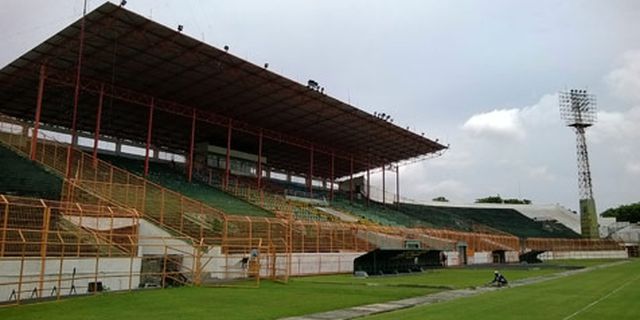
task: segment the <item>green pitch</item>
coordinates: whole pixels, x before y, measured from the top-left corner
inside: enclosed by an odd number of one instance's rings
[[[415,308],[373,316],[366,319],[427,319],[431,320],[458,319],[560,319],[564,320],[609,319],[640,319],[640,259],[625,264],[559,279],[517,288],[503,289],[490,293],[440,304]]]
[[[55,302],[0,308],[0,319],[44,319],[48,320],[97,319],[134,319],[138,320],[185,319],[270,319],[319,312],[428,294],[448,289],[482,285],[491,279],[493,269],[480,268],[476,269],[452,269],[431,271],[420,274],[379,278],[357,279],[347,275],[321,276],[294,278],[286,285],[264,281],[259,289],[233,288],[186,288],[137,291],[129,293],[110,293],[94,296],[73,298]],[[532,267],[525,269],[503,269],[510,280],[558,272],[559,268],[540,268]],[[638,263],[622,267],[633,269],[612,270],[622,278],[625,273],[638,272]],[[422,307],[407,311],[407,317],[424,318],[426,314]],[[536,299],[545,299],[544,294],[537,293],[521,299],[529,304]],[[501,297],[494,305],[511,306]],[[527,287],[503,291],[508,294],[520,292]],[[465,318],[466,310],[457,310],[463,312],[452,318]],[[384,316],[396,319],[406,317],[389,314]],[[536,302],[537,310],[544,310],[544,305]],[[614,286],[619,282],[611,282],[604,289]],[[441,308],[459,301],[433,307]],[[492,304],[484,305],[481,301],[480,307],[489,308]],[[565,291],[572,292],[568,286]],[[502,319],[509,317],[502,314]]]

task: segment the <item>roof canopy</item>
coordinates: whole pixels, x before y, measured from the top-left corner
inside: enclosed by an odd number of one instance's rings
[[[134,141],[146,141],[149,106],[154,103],[152,144],[185,151],[189,145],[193,114],[197,118],[196,140],[226,146],[227,125],[233,126],[232,149],[256,153],[260,133],[264,136],[263,153],[272,167],[304,173],[309,172],[310,150],[314,150],[314,176],[330,177],[331,154],[335,155],[335,177],[348,176],[352,159],[355,172],[382,165],[423,156],[442,150],[445,146],[395,125],[313,89],[272,72],[115,5],[108,2],[85,16],[83,37],[82,18],[0,70],[0,103],[2,112],[25,119],[33,119],[37,96],[39,68],[44,63],[47,69],[41,121],[53,125],[70,127],[73,112],[76,72],[81,51],[80,93],[78,108],[78,130],[92,132],[95,126],[99,92],[105,93],[101,133]]]

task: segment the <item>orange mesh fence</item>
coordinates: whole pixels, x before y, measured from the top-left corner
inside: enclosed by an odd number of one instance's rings
[[[229,216],[216,209],[150,182],[143,178],[113,166],[81,151],[56,142],[42,134],[43,138],[31,149],[31,138],[27,135],[29,124],[0,115],[0,121],[19,123],[22,127],[21,132],[0,132],[0,141],[26,155],[32,154],[36,161],[66,177],[63,192],[63,199],[71,202],[118,207],[126,207],[136,210],[140,217],[150,220],[177,236],[195,239],[219,239],[219,243],[237,238],[264,239],[269,243],[270,239],[283,239],[294,252],[329,252],[369,250],[386,243],[400,246],[405,239],[416,239],[421,241],[425,247],[452,247],[455,242],[465,242],[469,251],[513,250],[518,252],[521,247],[520,240],[514,236],[432,229],[367,226],[351,223],[319,222],[295,220],[290,215],[295,205],[280,196],[237,183],[235,188],[231,186],[229,191],[254,202],[260,201],[269,210],[286,210],[276,218],[245,217]],[[612,242],[592,242],[584,240],[554,239],[530,239],[527,246],[539,248],[545,247],[560,250],[567,248],[590,250],[594,248],[614,248]],[[40,221],[26,221],[37,225]]]
[[[143,216],[183,236],[199,238],[220,236],[219,229],[224,213],[219,210],[184,196],[103,161],[70,146],[56,142],[54,138],[40,132],[35,148],[31,149],[31,139],[23,129],[19,135],[0,131],[0,141],[27,157],[32,156],[37,162],[66,178],[63,190],[63,200],[68,201],[126,207],[135,209]],[[28,124],[0,115],[0,121],[18,123],[24,128],[28,128]]]
[[[525,248],[531,250],[556,251],[598,251],[619,250],[623,250],[624,248],[619,242],[609,239],[558,239],[536,238],[528,238],[525,242]]]
[[[2,215],[2,222],[0,250],[0,256],[33,255],[41,254],[50,255],[71,255],[78,256],[85,255],[91,246],[99,243],[108,244],[107,256],[129,254],[136,248],[131,246],[131,240],[135,245],[138,232],[138,215],[134,210],[75,203],[7,196],[0,195]],[[24,253],[16,246],[24,243]],[[40,248],[37,252],[31,249],[36,247]],[[94,250],[88,253],[93,254]]]

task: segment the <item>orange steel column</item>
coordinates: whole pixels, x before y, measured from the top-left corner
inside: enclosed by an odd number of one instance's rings
[[[229,184],[230,170],[230,156],[232,129],[232,121],[230,118],[228,123],[227,142],[226,158],[225,167],[225,171],[224,188],[227,189]]]
[[[72,161],[73,163],[73,149],[75,146],[77,138],[77,118],[79,101],[80,89],[80,80],[82,64],[83,50],[84,45],[85,25],[85,21],[84,17],[86,13],[86,4],[81,21],[80,32],[79,46],[78,53],[78,58],[76,68],[75,82],[74,95],[73,108],[71,130],[71,141],[68,147],[67,158],[67,165],[66,176],[70,177],[72,173],[71,166]]]
[[[308,179],[307,184],[308,182],[308,190],[311,196],[313,196],[313,175],[314,155],[314,148],[315,147],[311,146],[310,151],[310,161]]]
[[[399,164],[396,164],[396,186],[397,204],[398,209],[400,206],[400,188],[399,169]]]
[[[331,155],[330,174],[330,197],[330,201],[333,201],[334,195],[334,171],[335,155],[333,151]]]
[[[368,208],[370,201],[370,171],[369,167],[370,165],[371,164],[367,163],[367,169],[366,173],[367,185],[366,184],[367,192],[367,200],[366,204]]]
[[[146,144],[145,153],[144,174],[145,178],[148,174],[149,168],[149,152],[151,141],[152,131],[153,121],[154,103],[154,99],[152,96],[149,108],[147,137]]]
[[[36,105],[36,110],[34,122],[34,126],[32,134],[31,147],[31,151],[30,156],[31,160],[35,160],[36,156],[37,149],[38,129],[39,131],[41,113],[43,96],[44,92],[44,87],[46,76],[46,66],[43,62],[40,67],[39,83],[37,100]]]
[[[46,270],[46,263],[48,240],[48,236],[50,225],[51,209],[43,203],[44,218],[41,233],[41,239],[40,243],[41,249],[41,261],[39,278],[38,293],[38,297],[42,297],[43,292],[44,288],[44,278]]]
[[[382,170],[382,204],[385,205],[386,203],[386,199],[385,192],[386,194],[385,170],[385,166],[383,163]]]
[[[257,174],[257,188],[259,189],[261,188],[262,170],[262,152],[263,136],[263,132],[261,128],[259,134],[258,149],[258,153]]]
[[[195,140],[196,120],[197,116],[196,113],[196,109],[195,108],[193,109],[192,122],[191,134],[190,145],[189,155],[188,174],[188,181],[191,182],[192,180],[193,167],[194,159],[193,161],[194,155]]]
[[[97,164],[98,145],[100,133],[101,123],[101,117],[103,104],[104,92],[104,84],[105,83],[101,84],[98,104],[97,108],[96,119],[96,125],[94,134],[93,157],[93,162],[94,168]]]
[[[353,160],[353,156],[351,156],[350,161],[350,202],[353,202]]]
[[[9,207],[9,203],[3,195],[0,195],[5,205],[4,206],[2,231],[2,235],[0,251],[0,257],[4,257],[6,242],[6,236],[8,225]]]

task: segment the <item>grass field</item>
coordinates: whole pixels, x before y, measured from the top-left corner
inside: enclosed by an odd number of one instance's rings
[[[275,319],[281,317],[299,315],[429,294],[449,288],[459,288],[482,285],[492,278],[492,269],[485,268],[437,270],[415,275],[378,278],[357,279],[347,275],[321,276],[294,278],[286,285],[264,281],[259,289],[222,288],[183,288],[160,290],[139,291],[128,293],[109,293],[96,296],[81,297],[55,302],[0,308],[0,319],[45,319],[49,320],[66,319],[134,319],[138,320],[153,319]],[[454,319],[467,318],[466,310],[456,310],[460,306],[455,306],[435,312],[428,308],[442,308],[464,300],[430,307],[407,310],[407,314],[384,314],[383,318],[395,319],[404,318],[424,319],[427,314],[436,316],[447,313],[451,310],[458,312],[454,317],[433,319]],[[552,273],[563,269],[534,267],[527,269],[505,269],[504,273],[512,280]],[[511,305],[503,303],[507,298],[500,297],[497,302],[489,298],[492,303],[478,302],[481,314],[493,315],[492,307]],[[595,288],[604,290],[619,283],[624,278],[620,276],[603,288],[594,283]],[[535,303],[537,310],[542,310],[550,297],[540,296],[541,304]],[[638,263],[627,265],[621,272],[638,271]],[[541,292],[537,292],[518,301],[530,301]],[[514,288],[507,291],[517,293],[527,288]],[[571,288],[560,285],[561,291],[572,292]],[[485,295],[490,296],[504,294],[499,292]],[[502,314],[501,319],[510,318]],[[595,290],[594,295],[601,291]]]
[[[427,319],[431,320],[460,319],[573,319],[577,320],[594,319],[640,319],[640,259],[625,264],[559,279],[517,288],[504,289],[477,296],[429,306],[418,307],[374,316],[366,319]]]

